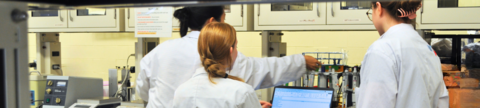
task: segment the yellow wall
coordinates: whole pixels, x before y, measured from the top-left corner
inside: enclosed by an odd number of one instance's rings
[[[108,80],[108,69],[115,68],[115,66],[126,66],[127,56],[134,53],[134,44],[137,40],[132,33],[60,33],[62,64],[64,75],[71,76],[93,77],[102,78],[106,81]],[[348,61],[348,65],[360,64],[367,49],[379,36],[376,31],[283,31],[284,35],[282,40],[287,43],[287,55],[298,54],[305,52],[312,52],[319,51],[323,52],[328,51],[341,51],[341,49],[348,51],[349,60]],[[237,32],[237,37],[239,41],[238,46],[239,51],[247,56],[256,57],[261,57],[261,37],[258,31],[253,32]],[[29,33],[29,61],[32,62],[36,57],[36,38],[34,33]],[[174,32],[172,38],[160,38],[160,42],[181,37],[178,32]],[[135,65],[135,58],[131,56],[129,63],[130,66]]]
[[[458,3],[459,7],[476,7],[480,6],[480,0],[459,0]]]

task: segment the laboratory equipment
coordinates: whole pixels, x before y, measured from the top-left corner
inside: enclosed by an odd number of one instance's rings
[[[109,91],[108,95],[111,97],[115,97],[120,99],[123,101],[128,101],[135,100],[135,87],[131,87],[131,77],[130,73],[134,73],[135,71],[135,67],[133,66],[127,69],[124,65],[123,69],[117,66],[121,73],[121,79],[122,80],[118,81],[118,71],[117,69],[109,69]],[[118,86],[120,83],[120,91],[118,87]],[[128,57],[133,56],[134,56],[134,54],[132,54]]]
[[[46,83],[47,79],[45,78],[47,77],[40,74],[39,75],[33,74],[30,72],[31,75],[29,76],[30,82],[30,99],[31,103],[30,104],[30,108],[37,108],[37,107],[42,105],[45,93]]]
[[[117,84],[118,78],[118,73],[117,69],[110,69],[108,70],[109,72],[109,89],[108,96],[112,96],[112,97],[117,93],[118,89],[118,82]]]
[[[47,78],[44,99],[44,103],[43,108],[67,108],[73,104],[78,99],[84,99],[89,98],[102,97],[103,95],[103,80],[100,78],[75,77],[69,76],[47,76]]]
[[[334,91],[333,89],[325,88],[300,87],[275,87],[274,90],[272,101],[272,107],[270,108],[331,108]]]
[[[356,67],[353,67],[353,71],[351,72],[348,71],[348,69],[345,69],[345,71],[343,74],[342,83],[341,87],[342,87],[341,91],[342,95],[342,106],[346,107],[350,107],[355,106],[355,88],[359,87],[360,82],[359,84],[360,77],[358,72],[357,71],[358,66],[354,66]]]
[[[107,97],[96,97],[98,98],[82,99],[78,99],[76,103],[72,104],[69,108],[116,108],[114,107],[120,106],[121,100],[119,98]]]
[[[63,72],[61,68],[61,44],[59,41],[59,33],[38,33],[36,34],[37,40],[37,44],[36,51],[37,49],[36,65],[35,69],[36,69],[45,75],[63,75]]]

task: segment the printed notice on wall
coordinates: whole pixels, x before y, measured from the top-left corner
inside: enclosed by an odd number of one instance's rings
[[[152,7],[148,8],[135,8],[135,37],[171,37],[172,33],[172,25],[173,11],[173,7]]]

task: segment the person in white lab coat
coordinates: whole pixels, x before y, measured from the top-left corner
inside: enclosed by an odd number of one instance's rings
[[[228,75],[227,71],[231,70],[237,55],[237,47],[236,34],[235,30],[232,26],[225,23],[215,22],[206,25],[201,31],[198,44],[198,50],[202,64],[202,66],[197,69],[192,78],[179,86],[175,92],[173,100],[173,108],[261,108],[261,106],[254,90],[251,85],[245,84],[243,79],[232,75]]]
[[[147,108],[171,108],[174,93],[178,86],[185,82],[193,76],[197,68],[201,67],[201,63],[197,48],[198,37],[203,26],[212,22],[224,22],[225,14],[222,6],[210,6],[208,7],[186,7],[175,11],[174,15],[180,22],[180,34],[183,38],[171,40],[163,42],[146,55],[140,62],[140,70],[136,82],[137,82],[136,89],[141,99],[148,102]],[[252,57],[245,57],[242,53],[238,52],[235,64],[230,73],[232,75],[237,76],[245,80],[247,84],[251,85],[255,89],[267,88],[293,81],[299,78],[306,73],[307,69],[316,69],[320,64],[316,59],[310,56],[304,56],[300,54],[293,55],[282,57],[256,58]],[[266,101],[259,101],[266,106],[271,105]],[[192,31],[187,35],[188,28]]]
[[[385,2],[372,2],[372,13],[367,12],[378,32],[382,36],[370,46],[364,58],[360,71],[361,83],[360,88],[356,88],[356,107],[359,108],[448,108],[448,92],[444,83],[441,68],[440,58],[435,54],[430,45],[416,32],[411,24],[411,20],[416,17],[416,12],[421,6],[421,1],[387,1]]]

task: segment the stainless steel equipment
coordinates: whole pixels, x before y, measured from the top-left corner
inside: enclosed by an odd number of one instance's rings
[[[68,76],[49,76],[47,77],[46,88],[44,98],[44,103],[43,107],[46,108],[67,108],[73,104],[78,99],[84,99],[89,98],[102,97],[103,95],[103,80],[99,78],[74,77]]]

